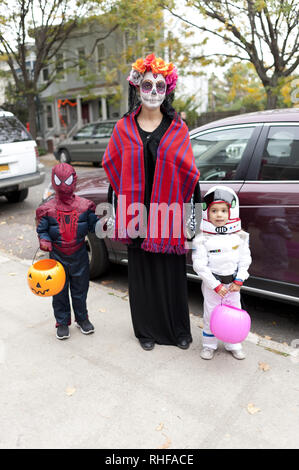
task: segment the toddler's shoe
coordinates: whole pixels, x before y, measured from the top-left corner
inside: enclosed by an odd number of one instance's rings
[[[239,360],[242,360],[246,358],[246,356],[243,350],[241,349],[237,350],[229,351],[232,353],[233,357]]]
[[[209,360],[211,360],[214,356],[214,352],[216,352],[212,349],[208,348],[203,348],[200,355],[202,359]]]
[[[56,336],[57,338],[61,340],[66,339],[70,337],[69,328],[67,325],[60,325],[57,327]]]
[[[83,334],[90,334],[94,332],[95,331],[94,327],[91,322],[87,319],[80,322],[76,322],[76,326],[80,329]]]

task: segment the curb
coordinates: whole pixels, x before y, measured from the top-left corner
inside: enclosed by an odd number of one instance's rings
[[[255,333],[250,332],[244,342],[249,342],[268,350],[272,352],[288,356],[297,357],[299,350],[288,345],[283,344],[263,337]],[[197,327],[203,330],[203,319],[191,313],[190,316],[192,323]]]

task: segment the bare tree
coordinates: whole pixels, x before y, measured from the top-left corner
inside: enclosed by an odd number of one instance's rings
[[[254,67],[265,89],[267,96],[266,108],[271,109],[277,106],[278,95],[282,86],[298,71],[299,61],[299,9],[297,0],[185,0],[186,9],[183,15],[176,12],[174,0],[162,0],[161,5],[186,24],[193,28],[198,29],[208,34],[208,36],[220,39],[222,44],[231,46],[229,50],[225,50],[210,54],[191,55],[191,60],[196,61],[224,58],[251,62]],[[205,44],[206,38],[201,43]]]

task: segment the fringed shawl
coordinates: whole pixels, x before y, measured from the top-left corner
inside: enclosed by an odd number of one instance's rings
[[[199,177],[199,172],[196,166],[190,142],[188,128],[177,114],[160,142],[157,152],[157,158],[152,189],[150,209],[147,226],[147,232],[143,234],[145,238],[141,246],[146,251],[154,252],[183,254],[186,252],[185,245],[183,204],[190,200]],[[116,124],[104,155],[102,165],[113,188],[118,198],[114,239],[130,244],[130,229],[133,225],[138,227],[138,223],[144,218],[142,212],[144,205],[145,177],[143,155],[143,146],[134,117],[139,112],[140,108],[129,115],[119,120]],[[138,211],[140,216],[136,218]]]

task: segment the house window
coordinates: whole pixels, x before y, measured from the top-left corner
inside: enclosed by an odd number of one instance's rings
[[[105,47],[103,42],[102,42],[98,44],[97,49],[97,63],[98,71],[101,72],[103,71],[103,67],[104,63],[103,63],[105,59]]]
[[[44,68],[42,70],[42,80],[45,82],[47,82],[49,78],[49,71],[48,67]]]
[[[126,31],[124,35],[125,43],[126,63],[130,64],[135,61],[136,50],[136,43],[138,40],[138,32],[137,30],[135,31]]]
[[[66,79],[65,75],[64,60],[64,54],[62,53],[58,53],[56,56],[56,70],[57,78],[64,80]]]
[[[46,125],[48,129],[53,128],[53,118],[52,107],[51,105],[47,105],[46,108]]]
[[[146,56],[153,53],[154,52],[156,48],[155,43],[155,39],[152,37],[147,37],[147,44],[145,48],[144,49],[143,55]]]
[[[83,47],[78,49],[78,63],[79,75],[81,76],[85,74],[86,68],[86,61],[85,48]]]

